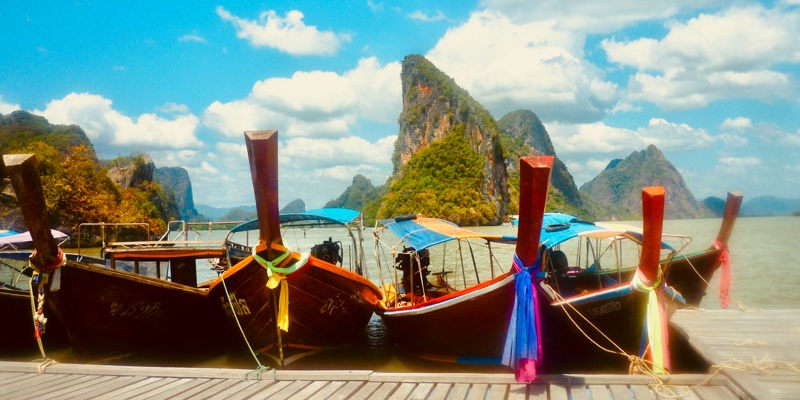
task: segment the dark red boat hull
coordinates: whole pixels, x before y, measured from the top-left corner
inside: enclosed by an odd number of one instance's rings
[[[418,357],[440,361],[494,364],[500,363],[515,297],[515,282],[513,274],[505,274],[470,289],[453,293],[416,306],[395,308],[379,312],[392,340],[405,353]]]
[[[72,346],[83,358],[94,359],[132,354],[145,354],[165,357],[188,352],[219,352],[233,335],[218,306],[211,303],[206,290],[91,264],[68,261],[63,267],[49,273],[46,297],[50,311],[58,316],[63,323]],[[60,287],[53,286],[55,280],[60,280]]]
[[[312,257],[306,265],[287,275],[289,324],[287,332],[282,332],[280,343],[283,347],[306,350],[320,350],[348,345],[359,339],[382,298],[379,289],[368,280],[349,271]],[[277,349],[279,344],[276,325],[277,304],[282,286],[270,290],[266,285],[268,280],[266,269],[249,256],[223,274],[224,283],[219,279],[210,288],[210,295],[214,302],[226,312],[230,324],[236,327],[240,324],[251,347],[258,352],[269,354],[270,350]],[[228,294],[233,305],[233,313],[229,304]],[[274,350],[271,355],[276,356]]]
[[[2,288],[0,292],[0,307],[3,317],[3,325],[0,343],[0,352],[7,353],[38,351],[38,344],[34,335],[33,316],[30,293],[23,290],[13,290]],[[42,337],[43,346],[45,350],[64,347],[69,344],[65,330],[59,319],[52,313],[45,313],[46,320],[45,333]]]

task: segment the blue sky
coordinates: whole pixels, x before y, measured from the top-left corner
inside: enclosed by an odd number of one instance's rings
[[[682,174],[695,197],[724,196],[727,191],[742,191],[746,199],[758,196],[800,197],[800,0],[758,2],[701,0],[535,1],[524,0],[444,1],[233,2],[197,0],[188,7],[182,2],[144,1],[134,2],[6,2],[0,20],[0,114],[23,109],[46,117],[52,123],[81,125],[103,159],[147,151],[158,166],[182,166],[190,172],[196,203],[221,207],[254,204],[243,134],[245,130],[278,129],[280,140],[280,205],[301,197],[313,209],[340,195],[358,173],[381,185],[392,171],[391,158],[401,109],[400,64],[407,54],[422,54],[463,87],[498,119],[510,110],[531,109],[543,120],[559,157],[566,163],[578,186],[592,179],[611,161],[655,144]]]

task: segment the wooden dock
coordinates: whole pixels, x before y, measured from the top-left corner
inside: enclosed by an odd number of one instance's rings
[[[670,323],[688,342],[711,367],[710,372],[725,376],[749,398],[762,400],[783,399],[800,399],[800,310],[768,310],[744,311],[722,310],[678,310],[672,318]]]
[[[760,311],[739,311],[679,310],[672,318],[672,327],[709,367],[700,373],[672,375],[660,382],[647,375],[542,375],[529,385],[515,383],[512,373],[392,373],[357,370],[301,371],[297,370],[266,371],[259,376],[250,370],[217,368],[144,367],[78,364],[54,364],[41,371],[37,363],[0,361],[0,399],[174,399],[423,399],[427,400],[458,399],[625,400],[663,399],[716,400],[742,399],[777,400],[800,399],[800,310]]]
[[[515,383],[513,374],[439,374],[383,373],[367,371],[268,371],[257,377],[251,371],[235,369],[143,367],[60,364],[51,365],[40,375],[35,363],[0,362],[0,399],[84,399],[88,398],[121,399],[427,399],[491,399],[602,400],[709,399],[722,400],[743,398],[726,378],[706,375],[672,375],[664,385],[655,385],[652,377],[621,375],[570,375],[542,376],[529,385]]]

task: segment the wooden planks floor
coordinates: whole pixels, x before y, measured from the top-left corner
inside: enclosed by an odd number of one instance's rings
[[[47,367],[43,374],[38,373],[36,363],[0,362],[0,399],[297,399],[490,399],[605,400],[650,399],[725,400],[742,398],[726,378],[701,375],[674,375],[669,378],[668,386],[655,387],[652,378],[641,376],[611,375],[571,375],[541,376],[532,384],[517,384],[511,374],[436,374],[380,373],[367,371],[271,371],[261,375],[260,379],[243,379],[251,371],[230,369],[105,366],[77,364],[57,364]]]
[[[771,400],[771,399],[800,400],[800,310],[763,310],[745,311],[723,310],[679,310],[671,317],[671,324],[708,363],[712,369],[729,378],[749,397],[756,399]]]

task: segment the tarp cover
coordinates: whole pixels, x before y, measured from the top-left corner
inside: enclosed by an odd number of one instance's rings
[[[24,243],[32,242],[32,238],[30,232],[18,233],[11,231],[0,231],[0,246],[12,244],[12,245]],[[51,233],[56,240],[68,237],[65,233],[56,230],[51,229]],[[4,235],[3,232],[14,232],[11,234]]]
[[[433,218],[427,218],[408,216],[404,216],[391,219],[381,220],[380,223],[390,230],[402,240],[417,250],[421,250],[449,241],[458,239],[477,238],[491,241],[512,243],[516,241],[516,238],[506,236],[481,233],[462,228],[450,222],[444,220]]]
[[[283,213],[279,215],[280,224],[295,223],[299,221],[318,221],[321,223],[332,223],[344,225],[352,222],[361,214],[358,211],[344,208],[323,208],[306,211],[301,213]],[[231,233],[254,230],[258,230],[258,220],[256,219],[240,224],[232,229]]]

